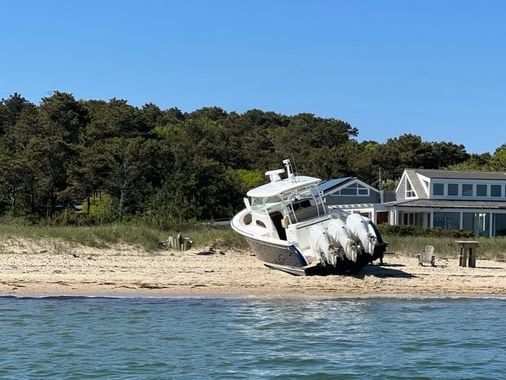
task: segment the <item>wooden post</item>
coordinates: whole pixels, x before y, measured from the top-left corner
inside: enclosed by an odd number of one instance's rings
[[[465,246],[463,245],[461,245],[460,249],[459,262],[459,266],[465,267],[466,265],[466,255]]]
[[[471,247],[469,247],[469,257],[468,266],[474,268],[476,267],[476,248],[474,249]]]
[[[181,234],[178,234],[177,237],[177,249],[181,251],[183,246],[183,238]]]

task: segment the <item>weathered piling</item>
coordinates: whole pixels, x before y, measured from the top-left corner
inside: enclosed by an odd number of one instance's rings
[[[188,237],[184,237],[180,234],[179,233],[176,237],[172,236],[168,236],[167,240],[161,242],[161,245],[166,249],[171,249],[180,251],[184,251],[188,250],[192,247],[193,241]]]

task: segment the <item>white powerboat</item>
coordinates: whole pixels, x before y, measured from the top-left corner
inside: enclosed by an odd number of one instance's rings
[[[270,267],[298,275],[354,273],[372,261],[383,256],[386,246],[376,227],[369,219],[358,214],[350,214],[343,211],[329,210],[326,206],[318,186],[321,180],[313,177],[295,175],[289,160],[283,160],[286,169],[271,170],[265,173],[269,178],[270,182],[249,191],[244,199],[245,209],[236,214],[230,223],[234,230],[245,237],[257,257]]]

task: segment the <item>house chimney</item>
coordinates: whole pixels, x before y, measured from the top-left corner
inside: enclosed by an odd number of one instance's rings
[[[378,180],[378,187],[380,195],[380,203],[384,203],[384,190],[382,190],[382,174],[381,167],[379,167]]]

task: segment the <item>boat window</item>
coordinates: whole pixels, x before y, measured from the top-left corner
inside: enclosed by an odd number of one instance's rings
[[[310,200],[306,199],[304,200],[292,202],[292,207],[293,211],[296,211],[303,208],[311,207],[311,203]]]
[[[256,210],[256,211],[264,209],[270,205],[273,204],[281,202],[281,198],[278,196],[274,196],[272,197],[252,197],[251,200],[251,206],[252,210]]]
[[[266,226],[262,221],[258,220],[256,220],[256,225],[261,227],[266,228]]]

